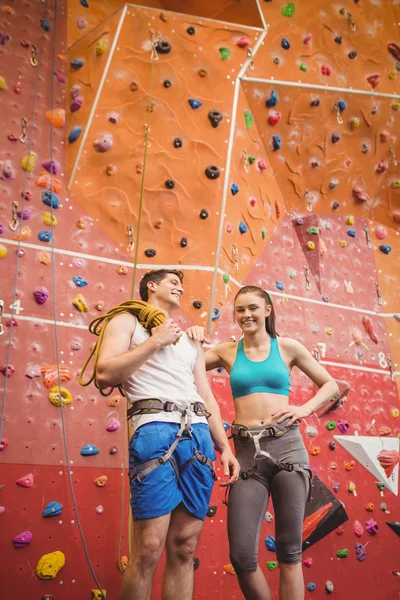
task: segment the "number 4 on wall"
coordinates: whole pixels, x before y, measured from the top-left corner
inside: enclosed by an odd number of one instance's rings
[[[9,308],[14,310],[14,312],[18,315],[21,311],[25,310],[21,307],[21,301],[19,300],[17,300],[9,306]]]

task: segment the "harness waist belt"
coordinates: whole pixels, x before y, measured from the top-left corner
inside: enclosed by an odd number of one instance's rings
[[[127,412],[127,416],[128,420],[137,415],[142,414],[155,414],[161,412],[166,412],[168,413],[176,411],[183,415],[189,415],[194,414],[197,416],[204,416],[208,418],[211,416],[202,402],[192,402],[187,408],[183,409],[175,404],[176,403],[170,401],[164,402],[158,399],[144,399],[134,402]]]

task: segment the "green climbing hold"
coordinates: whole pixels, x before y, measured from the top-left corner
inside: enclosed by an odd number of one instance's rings
[[[227,60],[230,58],[231,52],[228,48],[221,47],[220,49],[219,47],[220,58],[223,60]]]
[[[383,491],[385,488],[386,487],[384,483],[380,482],[376,482],[377,488],[378,486],[379,491]]]
[[[308,71],[307,70],[307,68],[305,64],[303,63],[301,63],[299,68],[304,72]]]
[[[319,235],[319,228],[314,226],[307,229],[307,234],[309,235],[316,234],[314,235]]]
[[[274,571],[277,567],[278,563],[275,561],[267,561],[266,564],[269,571]]]
[[[338,558],[347,558],[349,553],[349,551],[346,547],[345,549],[339,550],[336,553]]]
[[[248,160],[251,166],[255,161],[256,160],[255,157],[253,155],[250,155],[248,158]]]
[[[291,2],[282,8],[282,15],[286,16],[287,17],[291,17],[293,16],[295,11],[295,7],[294,3]]]
[[[248,110],[244,110],[244,115],[246,127],[247,130],[251,130],[250,129],[254,122],[254,118],[252,114]]]
[[[266,239],[267,233],[267,231],[264,227],[261,232],[261,235],[263,240]]]
[[[336,425],[336,423],[335,421],[331,421],[327,423],[326,422],[326,426],[327,430],[331,431],[335,429]]]
[[[223,276],[223,281],[226,285],[229,282],[230,278],[228,274],[224,273]]]

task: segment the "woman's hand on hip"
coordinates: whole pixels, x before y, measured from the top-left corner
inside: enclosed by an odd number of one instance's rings
[[[289,427],[295,423],[295,422],[300,420],[311,415],[312,411],[310,408],[305,405],[301,406],[295,406],[289,405],[272,414],[272,417],[277,420],[278,423],[282,423],[285,419],[290,418],[290,421],[284,427]]]

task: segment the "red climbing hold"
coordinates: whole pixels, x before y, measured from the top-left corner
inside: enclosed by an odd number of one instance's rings
[[[397,44],[393,42],[388,44],[388,50],[391,55],[397,60],[395,61],[400,61],[400,46]]]
[[[332,502],[329,502],[307,517],[304,521],[303,525],[303,529],[302,540],[304,541],[310,537],[313,532],[328,513],[333,506]]]
[[[33,486],[34,482],[34,477],[32,473],[29,473],[29,474],[23,477],[22,477],[16,481],[16,484],[22,487],[24,487],[29,488]]]

